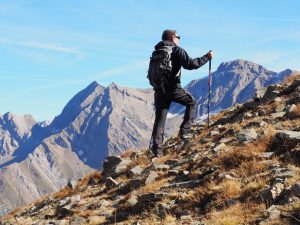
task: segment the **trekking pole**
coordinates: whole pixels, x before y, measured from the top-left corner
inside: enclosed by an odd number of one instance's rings
[[[209,69],[208,84],[208,129],[210,126],[210,118],[209,120],[210,116],[209,118],[210,108],[210,103],[211,87],[211,59],[209,59]]]

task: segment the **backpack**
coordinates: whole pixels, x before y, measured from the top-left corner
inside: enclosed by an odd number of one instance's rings
[[[149,66],[147,78],[148,78],[151,85],[154,89],[162,89],[164,93],[165,92],[164,85],[166,85],[168,81],[171,77],[172,65],[171,56],[172,50],[174,46],[164,46],[161,48],[153,51],[151,58],[150,56],[150,61]]]

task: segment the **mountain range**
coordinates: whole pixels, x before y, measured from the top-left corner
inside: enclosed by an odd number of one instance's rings
[[[266,92],[242,104],[237,104],[212,116],[210,127],[204,122],[194,124],[191,129],[192,136],[188,141],[175,137],[169,139],[163,144],[163,156],[156,157],[145,148],[138,150],[128,150],[117,156],[108,156],[104,161],[102,170],[93,172],[83,177],[76,183],[69,183],[58,192],[43,196],[34,202],[23,207],[15,210],[0,218],[0,225],[67,224],[97,225],[120,224],[165,224],[169,225],[186,224],[218,225],[231,224],[267,225],[276,224],[294,225],[299,224],[300,210],[300,74],[286,78],[282,83],[268,86]]]
[[[3,213],[13,208],[33,201],[42,195],[59,190],[68,183],[72,182],[96,169],[102,168],[102,163],[108,155],[117,155],[128,149],[136,150],[145,148],[149,145],[154,117],[153,93],[152,89],[138,89],[121,87],[114,83],[105,88],[96,82],[92,82],[88,87],[78,93],[69,101],[60,114],[50,124],[37,122],[29,115],[20,116],[9,113],[0,116],[0,207]],[[273,72],[257,64],[243,60],[235,60],[230,62],[222,63],[212,75],[213,79],[211,98],[211,110],[215,112],[228,108],[237,103],[242,103],[252,98],[256,92],[271,84],[275,84],[297,72],[288,69],[279,73]],[[190,82],[185,88],[197,99],[197,118],[207,113],[208,78],[206,77]],[[182,119],[184,109],[181,105],[172,104],[166,129],[166,138],[177,134],[178,126]]]

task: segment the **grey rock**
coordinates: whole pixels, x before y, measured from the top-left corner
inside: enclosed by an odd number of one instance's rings
[[[129,206],[133,206],[137,204],[138,202],[138,197],[136,195],[132,195],[127,201],[127,203]]]
[[[214,153],[215,152],[218,152],[222,150],[226,149],[226,147],[227,147],[225,143],[222,143],[213,148]]]
[[[278,137],[285,140],[298,141],[300,141],[300,132],[292,131],[277,131],[279,132],[275,135]]]
[[[87,222],[87,220],[86,219],[82,217],[77,217],[77,216],[71,221],[70,225],[80,225],[88,223]]]
[[[253,116],[254,115],[248,112],[243,116],[246,118],[252,118]]]
[[[146,185],[154,182],[155,180],[158,176],[158,174],[154,171],[150,171],[149,175],[148,176],[145,181],[145,183]]]
[[[274,154],[274,152],[263,152],[262,154],[261,152],[261,157],[266,158],[271,158]]]
[[[268,86],[266,91],[263,97],[263,99],[268,99],[266,100],[274,99],[279,95],[279,91],[277,91],[277,86],[275,85],[271,85],[269,86]]]
[[[261,193],[261,196],[264,202],[266,202],[268,204],[272,204],[281,193],[283,192],[284,188],[284,184],[280,182],[277,182],[272,186],[265,190]]]
[[[157,170],[161,170],[165,171],[169,169],[171,167],[168,165],[162,164],[158,164],[154,163],[154,168]]]
[[[100,216],[111,217],[109,216],[113,215],[113,210],[111,209],[105,209],[107,210],[102,210],[99,214]]]
[[[277,112],[275,113],[271,113],[271,117],[275,119],[278,118],[283,118],[281,117],[285,116],[286,112]]]
[[[200,185],[203,181],[202,179],[199,179],[195,180],[187,181],[183,182],[179,182],[171,184],[168,184],[163,187],[168,188],[194,188]]]
[[[279,218],[281,214],[281,213],[277,206],[273,205],[267,209],[268,215],[268,219],[270,220],[274,220]]]
[[[148,193],[146,194],[145,194],[138,196],[138,200],[139,204],[141,204],[142,205],[150,202],[161,201],[165,195],[164,193]]]
[[[64,220],[57,220],[55,221],[55,225],[68,225],[71,223],[67,220],[63,219]]]
[[[219,179],[223,179],[232,180],[237,179],[233,176],[231,176],[233,175],[226,172],[223,172],[218,175]]]
[[[58,206],[61,207],[62,207],[70,203],[71,203],[71,197],[67,197],[63,199],[58,202]]]
[[[234,138],[223,138],[218,142],[223,143],[225,144],[230,142],[234,140]]]
[[[274,102],[282,102],[284,100],[280,97],[276,97],[274,100]],[[284,107],[280,110],[278,111],[282,111]],[[282,105],[279,106],[282,107]],[[283,106],[284,106],[284,105],[283,104]]]
[[[250,129],[246,129],[241,131],[237,134],[237,137],[238,141],[244,143],[244,142],[248,142],[254,140],[256,140],[257,136],[258,136],[255,130],[256,129],[251,128]]]
[[[131,176],[140,175],[143,171],[144,169],[139,166],[135,166],[135,167],[129,170],[129,175]]]
[[[137,179],[128,180],[130,181],[125,184],[126,185],[121,186],[118,190],[119,193],[124,194],[128,193],[137,189],[141,186],[142,186],[144,182],[142,181],[144,180]]]
[[[211,136],[215,136],[220,134],[221,133],[217,130],[212,130],[210,133]]]
[[[104,207],[108,207],[112,204],[111,201],[108,201],[104,199],[103,199],[99,202],[100,204],[100,206],[106,208]]]
[[[128,170],[128,166],[133,162],[129,159],[122,159],[122,161],[116,166],[114,172],[115,170],[115,174],[119,174],[127,171]]]

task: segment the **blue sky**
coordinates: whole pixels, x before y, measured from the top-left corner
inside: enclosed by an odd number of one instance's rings
[[[91,0],[12,0],[6,1],[0,0],[0,113],[11,112],[18,114],[32,114],[36,120],[51,120],[60,113],[68,101],[78,92],[95,80],[104,87],[114,82],[122,86],[146,88],[150,86],[146,78],[149,57],[155,44],[160,40],[162,31],[166,29],[175,29],[181,37],[180,45],[193,57],[201,56],[211,49],[217,54],[213,61],[213,71],[222,62],[237,59],[246,59],[262,65],[268,69],[278,72],[288,68],[300,70],[300,16],[298,11],[300,7],[300,1],[296,0],[222,0],[212,1],[190,0],[184,1],[174,0],[170,1],[154,0],[119,0],[113,1]],[[185,85],[190,81],[207,75],[207,65],[196,71],[183,71],[182,84]]]

